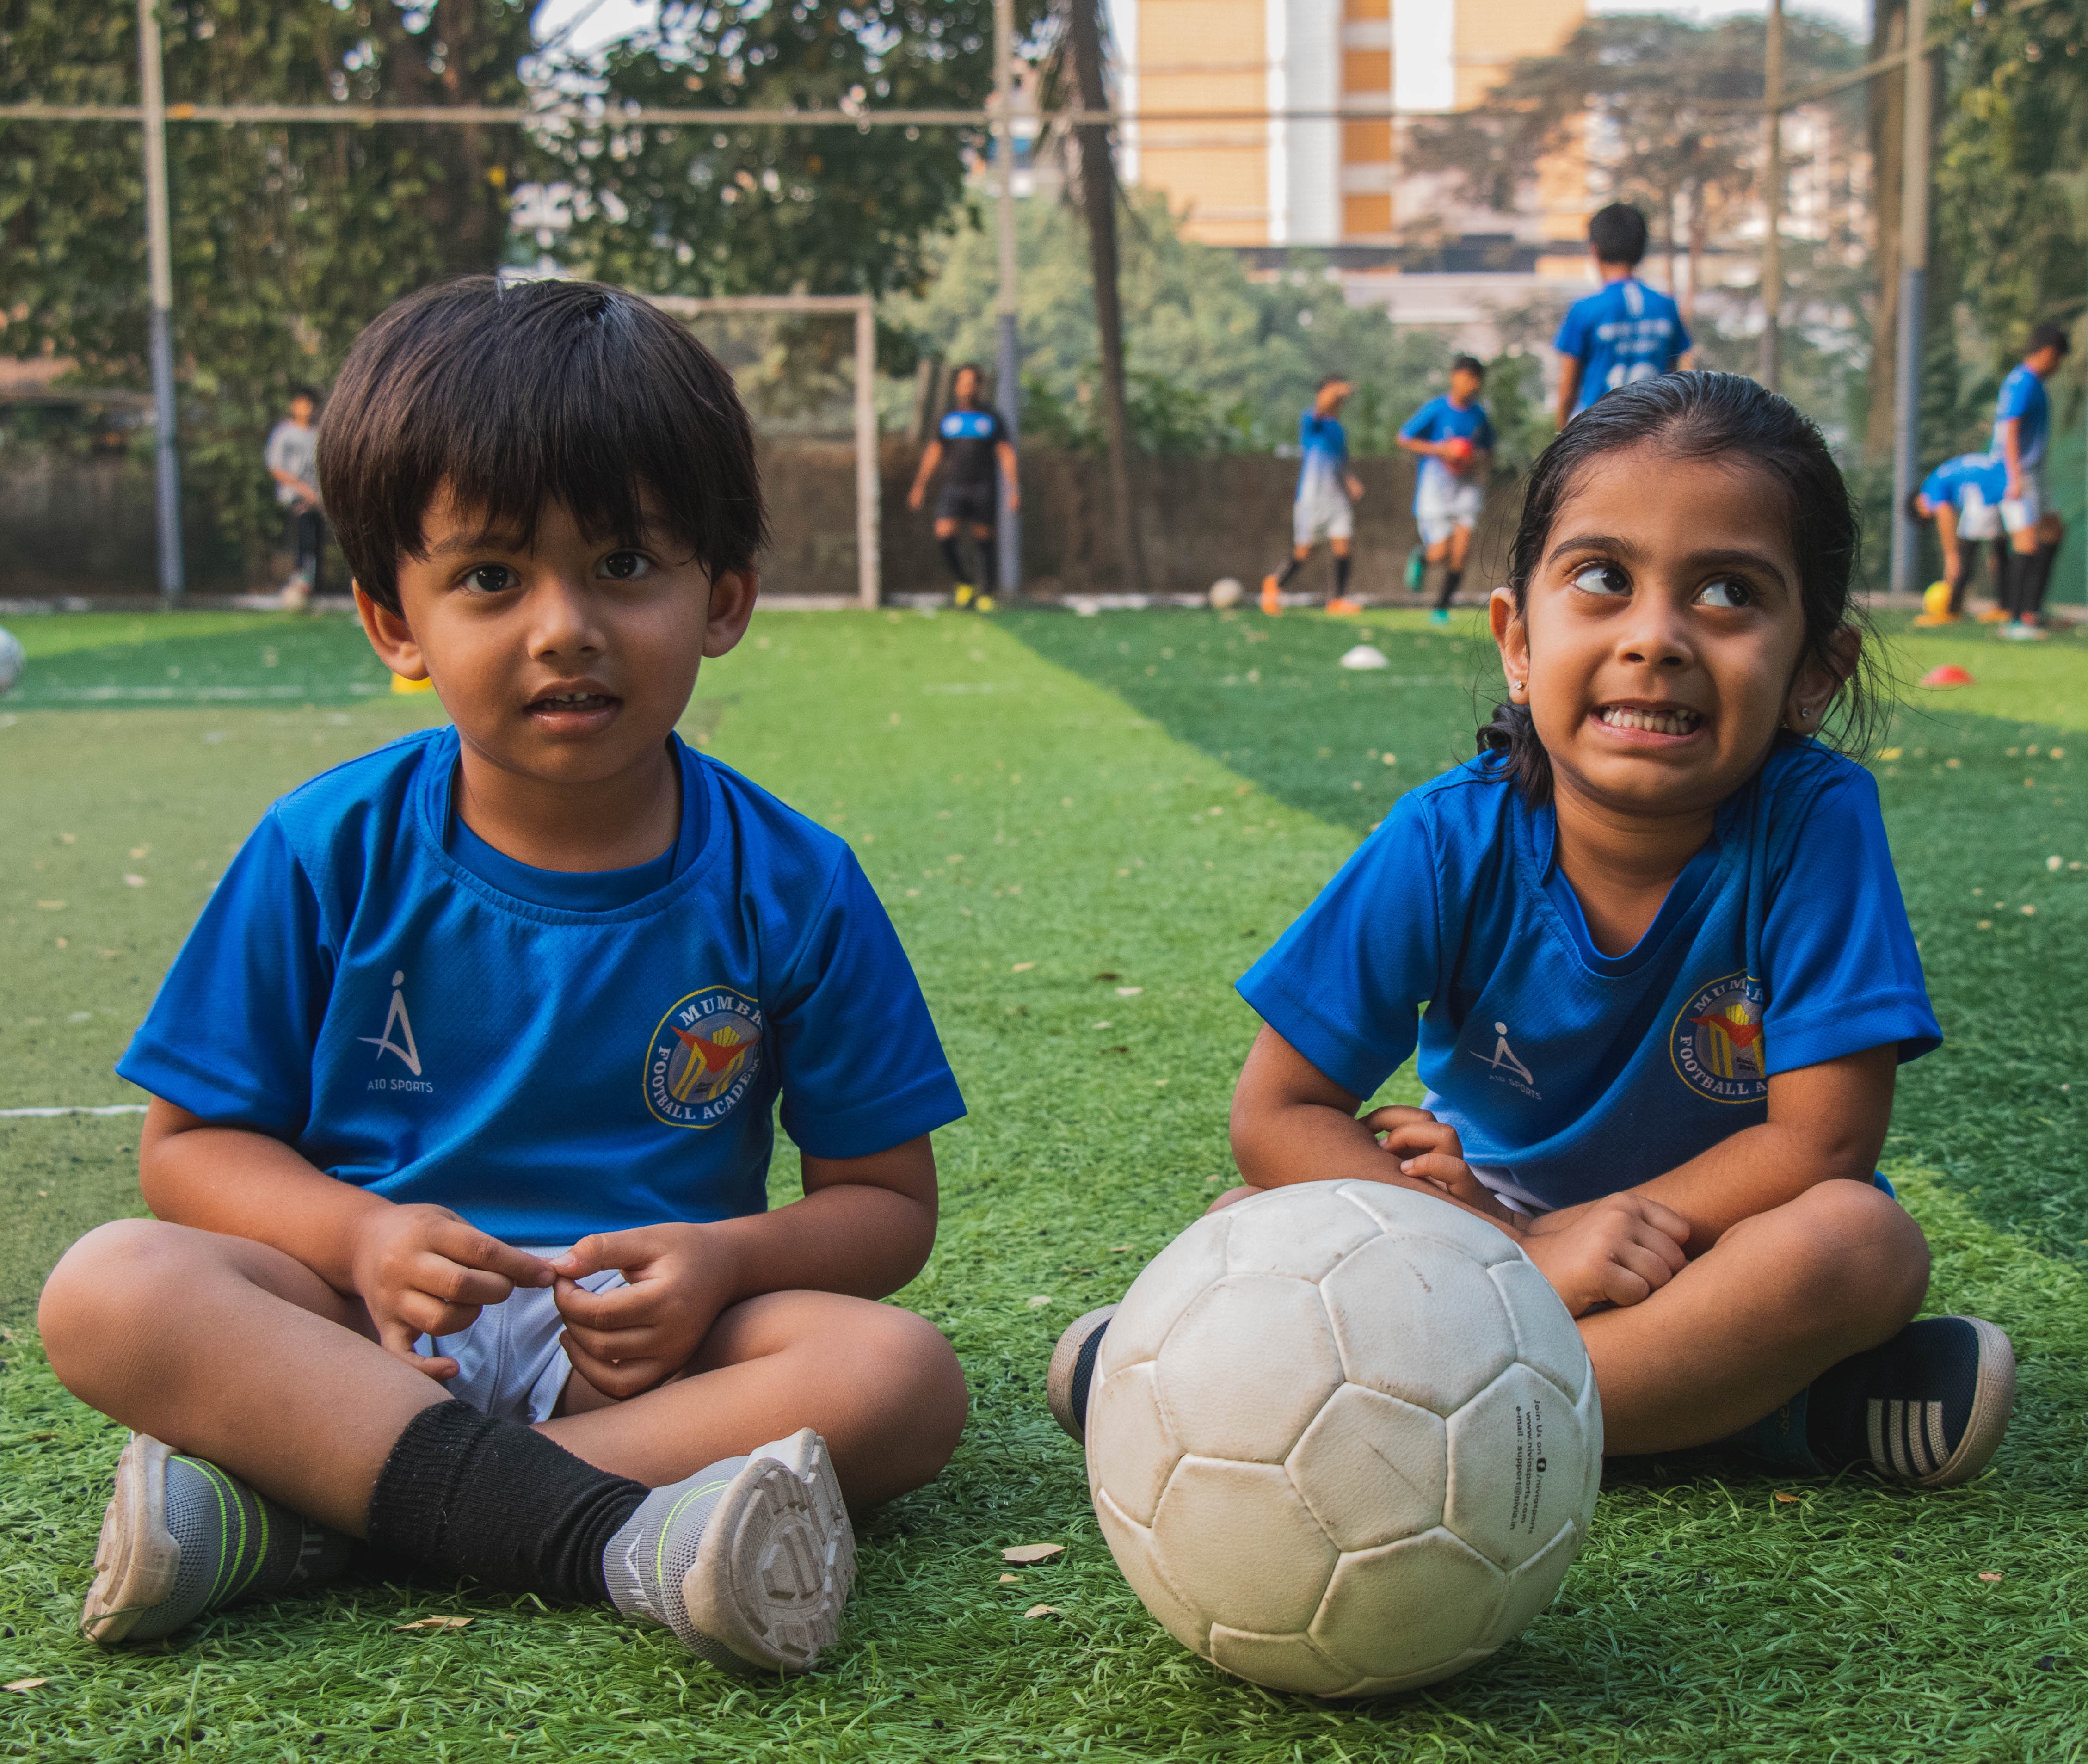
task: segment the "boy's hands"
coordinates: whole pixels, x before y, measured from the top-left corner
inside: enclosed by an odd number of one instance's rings
[[[574,1367],[598,1391],[621,1400],[661,1384],[689,1363],[719,1315],[737,1297],[738,1269],[724,1233],[701,1224],[668,1223],[588,1236],[547,1265],[555,1275],[555,1303],[567,1326],[562,1341]],[[628,1284],[597,1295],[576,1284],[580,1278],[611,1268],[621,1271]]]
[[[1577,1318],[1603,1302],[1621,1308],[1637,1304],[1668,1282],[1685,1265],[1689,1225],[1679,1214],[1641,1193],[1624,1191],[1579,1205],[1520,1222],[1514,1232],[1524,1249]]]
[[[1424,1109],[1388,1105],[1363,1117],[1363,1125],[1378,1138],[1382,1149],[1397,1160],[1399,1175],[1431,1184],[1452,1199],[1479,1213],[1516,1234],[1519,1218],[1479,1182],[1463,1158],[1461,1141],[1454,1128]]]
[[[473,1324],[482,1307],[504,1301],[517,1287],[542,1287],[554,1282],[550,1264],[490,1236],[444,1206],[419,1204],[375,1207],[365,1214],[354,1235],[351,1261],[353,1284],[378,1330],[381,1346],[439,1382],[457,1376],[458,1363],[448,1356],[422,1357],[413,1351],[417,1336],[456,1334]]]

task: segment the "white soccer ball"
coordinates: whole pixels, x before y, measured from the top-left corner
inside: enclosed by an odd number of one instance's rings
[[[1354,1697],[1418,1687],[1470,1667],[1516,1635],[1550,1602],[1585,1538],[1600,1479],[1602,1426],[1592,1368],[1572,1317],[1549,1283],[1507,1235],[1447,1202],[1392,1185],[1353,1180],[1287,1186],[1204,1217],[1164,1250],[1132,1283],[1102,1341],[1085,1415],[1089,1482],[1097,1518],[1118,1565],[1150,1612],[1186,1646],[1230,1672],[1276,1689]]]
[[[26,655],[19,640],[3,627],[0,627],[0,695],[10,691],[19,679],[26,666]]]
[[[1243,584],[1237,579],[1228,576],[1217,580],[1209,590],[1209,603],[1213,609],[1226,610],[1238,605],[1243,595]]]

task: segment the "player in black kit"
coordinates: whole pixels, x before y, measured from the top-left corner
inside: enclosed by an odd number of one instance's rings
[[[984,377],[978,366],[961,365],[953,375],[952,402],[925,452],[907,500],[909,509],[922,507],[929,481],[947,460],[947,468],[935,505],[934,531],[952,578],[956,605],[991,612],[998,582],[995,538],[999,507],[996,465],[1007,474],[1009,507],[1020,507],[1016,456],[999,416],[981,401]],[[968,529],[978,559],[976,580],[966,573],[961,543],[962,529]]]

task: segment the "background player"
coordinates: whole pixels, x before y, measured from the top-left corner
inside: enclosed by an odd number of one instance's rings
[[[1448,393],[1427,401],[1397,433],[1400,447],[1422,457],[1417,471],[1414,512],[1425,563],[1446,564],[1432,621],[1448,624],[1449,609],[1461,581],[1474,529],[1482,510],[1495,435],[1488,412],[1478,400],[1484,381],[1484,366],[1471,355],[1458,355],[1452,364]],[[1410,567],[1410,580],[1418,580],[1418,572]]]
[[[1325,610],[1333,614],[1361,612],[1360,604],[1347,597],[1353,531],[1353,501],[1363,495],[1363,485],[1348,469],[1348,444],[1338,412],[1354,389],[1351,383],[1337,375],[1329,375],[1320,383],[1312,405],[1300,415],[1299,436],[1302,460],[1294,503],[1294,547],[1281,571],[1264,576],[1260,591],[1260,610],[1272,617],[1282,612],[1281,593],[1324,537],[1333,553],[1334,588]]]
[[[947,457],[948,469],[936,503],[934,532],[952,579],[956,605],[991,612],[998,582],[995,540],[999,503],[995,467],[1006,474],[1010,509],[1020,506],[1016,455],[998,414],[982,403],[983,372],[975,363],[960,366],[953,376],[952,405],[925,452],[908,498],[908,507],[917,511],[923,506],[927,484]],[[978,555],[976,584],[964,567],[960,529],[968,529]]]
[[[1992,454],[1966,454],[1946,461],[1934,469],[1908,499],[1907,512],[1916,520],[1935,522],[1949,592],[1945,608],[1925,610],[1913,623],[1927,627],[1958,621],[1975,566],[1979,543],[2000,536],[2006,476],[2005,464]],[[1997,589],[2005,582],[2005,551],[1996,560]]]
[[[285,512],[286,545],[293,558],[292,573],[280,590],[281,604],[289,610],[304,607],[318,584],[323,520],[316,470],[318,392],[313,387],[300,386],[291,392],[288,415],[272,429],[264,444],[264,463],[275,482],[276,499]]]
[[[1997,399],[1992,451],[2005,465],[2007,480],[2000,518],[2010,537],[2000,597],[2005,620],[1998,636],[2019,640],[2039,640],[2044,635],[2039,626],[2042,603],[2064,525],[2050,510],[2043,477],[2051,422],[2045,383],[2069,351],[2069,338],[2062,327],[2047,322],[2034,328],[2023,360],[2005,378]]]
[[[1647,249],[1647,228],[1643,215],[1634,206],[1615,203],[1598,212],[1590,224],[1590,252],[1603,288],[1572,306],[1554,342],[1561,358],[1555,415],[1562,429],[1575,413],[1619,387],[1690,365],[1692,341],[1673,299],[1641,282],[1635,272]]]

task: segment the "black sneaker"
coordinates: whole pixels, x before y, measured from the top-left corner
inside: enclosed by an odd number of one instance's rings
[[[1880,1475],[1924,1488],[1950,1488],[1970,1480],[1985,1468],[2005,1435],[2016,1391],[2016,1362],[2008,1336],[2000,1328],[1977,1317],[1951,1316],[1916,1321],[1882,1346],[1851,1357],[1816,1379],[1807,1394],[1805,1430],[1812,1454],[1830,1468],[1867,1460]]]
[[[1059,1339],[1046,1374],[1046,1398],[1051,1413],[1065,1432],[1076,1442],[1085,1443],[1085,1419],[1093,1374],[1102,1341],[1117,1306],[1110,1304],[1088,1312],[1071,1324]]]

